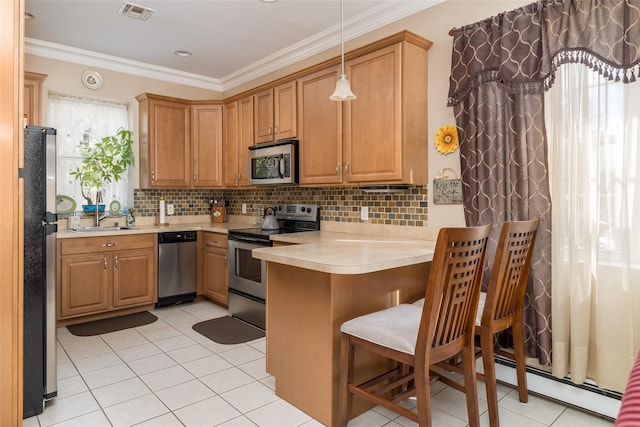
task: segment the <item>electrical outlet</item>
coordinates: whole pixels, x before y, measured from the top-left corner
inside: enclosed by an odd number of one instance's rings
[[[243,203],[242,206],[242,214],[246,214],[247,212],[247,205]]]
[[[167,214],[170,215],[174,215],[174,205],[172,204],[168,204],[167,207]]]
[[[369,218],[369,212],[368,207],[364,206],[362,206],[361,209],[361,220],[363,221],[367,221]]]

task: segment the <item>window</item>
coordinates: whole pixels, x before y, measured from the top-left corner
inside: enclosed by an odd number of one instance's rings
[[[82,195],[80,183],[68,173],[77,168],[82,163],[82,156],[80,152],[80,146],[85,143],[92,144],[106,136],[115,135],[119,128],[130,129],[128,118],[128,108],[125,104],[50,94],[49,99],[48,119],[49,125],[57,130],[58,157],[57,162],[57,193],[73,198],[77,204],[76,210],[82,210],[81,205],[87,203]],[[108,209],[112,201],[118,201],[122,206],[126,205],[127,198],[128,180],[125,174],[120,181],[113,183],[106,183],[102,193],[102,199]]]
[[[640,151],[638,147],[640,111],[636,101],[640,95],[640,83],[625,84],[608,80],[581,64],[567,64],[558,70],[556,83],[548,96],[551,101],[547,110],[550,115],[547,121],[550,131],[550,154],[552,193],[554,208],[554,231],[563,230],[566,248],[581,248],[586,254],[598,253],[599,262],[619,263],[621,259],[629,257],[633,263],[640,263],[640,241],[632,236],[640,236],[640,190],[638,186],[640,159]],[[560,217],[562,226],[558,228]]]

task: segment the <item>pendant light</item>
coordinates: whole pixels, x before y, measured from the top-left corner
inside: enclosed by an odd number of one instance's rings
[[[341,0],[341,74],[338,78],[334,93],[330,96],[330,100],[337,101],[348,101],[356,99],[356,95],[351,90],[348,78],[345,73],[344,58],[344,0]]]

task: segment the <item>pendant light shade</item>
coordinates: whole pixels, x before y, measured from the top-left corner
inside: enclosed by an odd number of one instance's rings
[[[349,80],[345,74],[341,74],[338,78],[335,89],[334,93],[330,96],[330,100],[337,101],[346,101],[353,100],[357,98],[355,94],[351,90]]]
[[[349,101],[357,98],[355,94],[351,90],[348,78],[345,72],[344,59],[344,0],[341,0],[341,74],[338,78],[334,93],[330,96],[330,100],[337,101]]]

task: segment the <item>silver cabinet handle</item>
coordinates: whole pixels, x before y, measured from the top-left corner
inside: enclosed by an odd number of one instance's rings
[[[115,256],[114,263],[114,268],[117,269],[118,269],[119,262],[118,257],[119,256]]]
[[[152,182],[155,182],[155,172],[153,171],[151,171],[151,178]]]
[[[339,179],[340,173],[340,162],[338,162],[336,166],[336,177],[338,177]]]
[[[193,181],[194,183],[197,182],[197,177],[195,173],[193,176]]]
[[[272,126],[269,126],[268,130],[268,134],[271,135],[273,134],[273,130]]]
[[[278,126],[275,126],[274,129],[275,136],[276,135],[278,134]]]
[[[345,165],[345,175],[348,176],[349,176],[349,161],[347,161]]]
[[[107,271],[108,265],[107,257],[104,257],[103,264],[104,271]]]
[[[207,241],[206,245],[209,246],[214,246],[218,244],[219,242],[219,240],[209,240],[211,241]]]
[[[118,243],[105,243],[101,246],[106,247],[114,247],[118,245]]]

